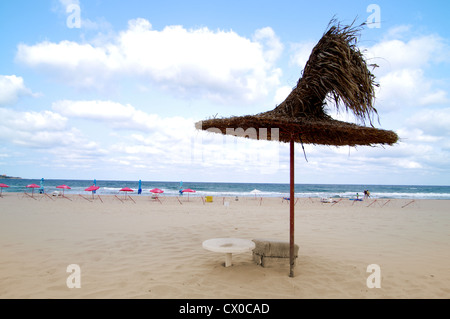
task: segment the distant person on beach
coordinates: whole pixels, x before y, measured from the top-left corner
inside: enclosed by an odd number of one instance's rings
[[[368,190],[364,190],[364,197],[365,199],[370,197],[370,192]]]

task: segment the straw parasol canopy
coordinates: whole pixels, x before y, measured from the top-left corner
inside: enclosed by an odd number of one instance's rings
[[[358,33],[363,25],[358,27],[348,26],[342,26],[332,20],[327,31],[313,49],[301,77],[292,91],[286,99],[273,110],[253,115],[225,118],[214,118],[202,121],[196,123],[196,128],[224,134],[231,134],[227,129],[242,128],[245,132],[245,137],[256,139],[265,138],[272,140],[271,129],[279,129],[278,141],[290,142],[291,138],[298,143],[340,146],[346,145],[350,146],[384,144],[391,145],[397,143],[398,137],[394,132],[373,127],[373,116],[378,115],[373,103],[375,96],[375,76],[370,72],[362,53],[356,46]],[[347,111],[352,111],[358,120],[364,124],[368,119],[370,126],[358,125],[333,119],[326,113],[325,108],[329,100],[333,101],[338,111],[343,108]],[[266,135],[260,136],[260,128],[267,128]],[[238,135],[232,129],[233,135]]]
[[[327,30],[314,48],[296,85],[286,99],[272,110],[254,115],[238,116],[227,118],[213,118],[195,123],[197,129],[218,133],[229,134],[256,139],[277,140],[290,143],[290,198],[294,198],[294,143],[315,144],[338,146],[355,146],[359,145],[372,146],[379,144],[384,145],[394,145],[398,140],[398,136],[394,132],[373,127],[373,117],[379,115],[373,105],[375,94],[375,77],[368,68],[377,66],[367,64],[362,53],[357,46],[357,37],[364,24],[357,26],[342,26],[334,19],[329,22]],[[338,111],[342,109],[352,112],[361,125],[336,120],[326,113],[326,106],[328,101],[333,102]],[[294,201],[290,200],[290,276],[293,277],[294,257]],[[368,121],[370,126],[364,125]]]

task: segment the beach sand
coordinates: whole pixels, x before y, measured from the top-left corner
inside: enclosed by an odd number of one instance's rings
[[[289,298],[450,298],[450,200],[404,200],[370,199],[358,202],[345,199],[337,203],[321,203],[319,198],[299,198],[296,203],[295,240],[300,247],[294,277],[289,277],[289,262],[268,268],[261,267],[253,261],[251,251],[233,255],[233,266],[224,268],[224,254],[212,252],[201,247],[204,240],[219,237],[234,237],[246,239],[262,238],[289,241],[289,203],[279,198],[230,198],[214,197],[213,203],[207,203],[197,196],[184,197],[179,200],[175,197],[162,198],[162,204],[148,196],[132,196],[135,202],[112,196],[101,196],[102,200],[87,201],[78,195],[69,195],[72,200],[38,195],[36,200],[19,193],[4,193],[0,201],[0,298],[151,298],[183,299],[230,298],[284,299]],[[69,288],[67,267],[73,263],[80,267],[80,288]],[[366,269],[372,263],[379,266],[381,288],[368,288],[367,279],[373,274]]]

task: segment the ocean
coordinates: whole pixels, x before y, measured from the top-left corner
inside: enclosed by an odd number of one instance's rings
[[[96,185],[101,187],[95,192],[100,195],[112,195],[121,193],[120,189],[128,187],[135,191],[129,195],[139,196],[151,196],[151,189],[158,188],[164,191],[163,196],[178,196],[180,188],[185,189],[189,188],[196,191],[189,196],[229,196],[248,197],[252,196],[275,197],[289,197],[289,184],[263,183],[228,183],[192,182],[142,181],[141,185],[142,193],[138,195],[139,181],[96,180]],[[399,185],[362,185],[340,184],[295,184],[295,197],[355,198],[357,193],[362,198],[365,190],[369,190],[371,198],[423,199],[437,199],[450,200],[450,186]],[[55,186],[64,184],[72,188],[65,190],[65,194],[91,194],[84,189],[94,184],[94,180],[78,180],[44,179],[43,184],[45,193],[50,194],[56,191],[63,192]],[[6,183],[10,188],[3,188],[3,192],[32,192],[25,186],[33,183],[38,185],[42,184],[40,179],[1,179],[0,183]],[[36,188],[35,193],[40,191]]]

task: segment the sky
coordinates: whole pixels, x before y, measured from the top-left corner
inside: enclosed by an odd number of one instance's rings
[[[223,182],[289,183],[289,144],[273,141],[252,140],[195,130],[195,123],[208,118],[250,115],[271,110],[285,99],[297,82],[312,50],[333,18],[345,25],[367,23],[360,33],[358,45],[368,62],[379,65],[373,70],[377,84],[375,104],[379,117],[374,127],[395,131],[399,136],[399,142],[392,146],[360,147],[337,147],[295,144],[295,183],[339,184],[450,185],[450,23],[448,17],[450,1],[283,1],[218,1],[18,0],[0,1],[0,173],[23,178]],[[327,110],[336,119],[354,122],[353,115],[335,111],[331,103]]]

